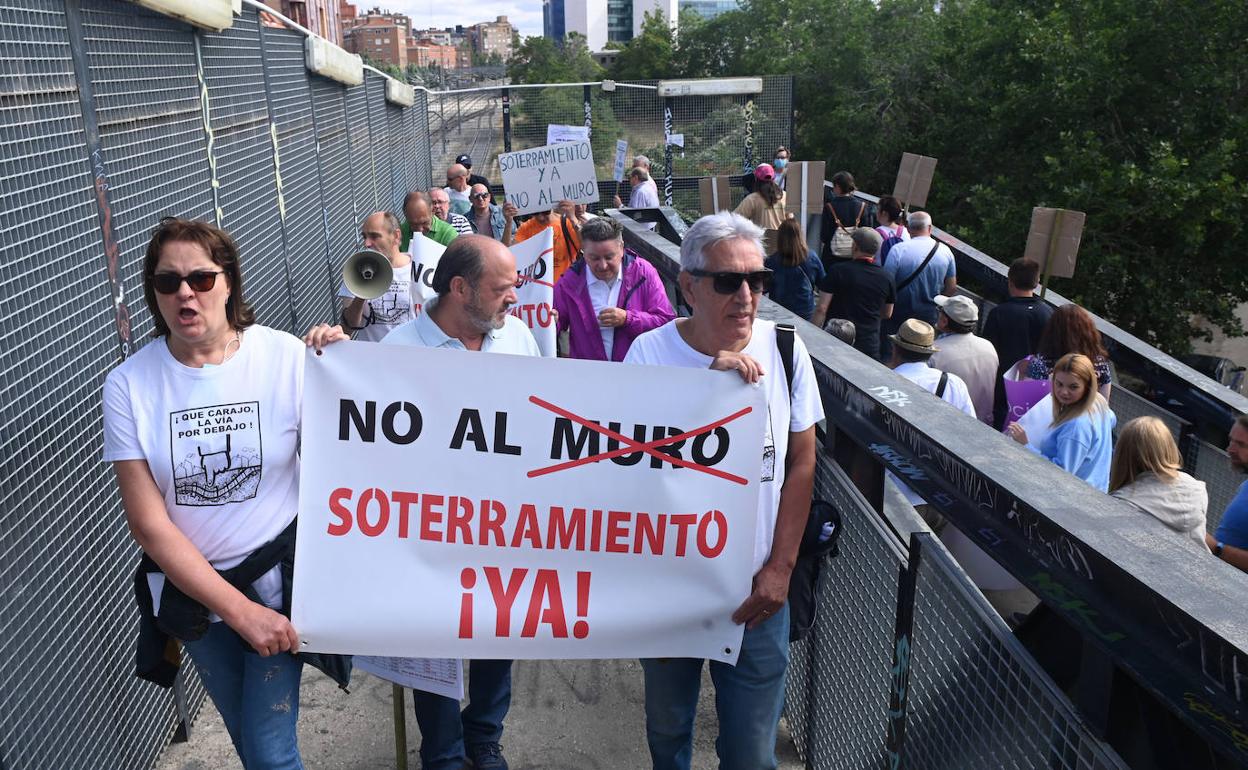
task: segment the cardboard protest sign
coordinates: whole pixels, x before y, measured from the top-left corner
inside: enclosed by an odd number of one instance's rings
[[[784,176],[785,186],[785,203],[786,213],[794,216],[816,214],[822,210],[824,199],[824,183],[826,164],[822,161],[791,162],[786,169]]]
[[[547,145],[564,142],[585,141],[589,140],[589,127],[582,125],[571,125],[549,124],[547,134]]]
[[[699,178],[699,187],[701,203],[701,212],[705,215],[733,209],[730,184],[730,178],[726,176],[716,176]]]
[[[627,161],[628,142],[623,139],[618,139],[616,145],[616,149],[614,162],[613,175],[614,181],[619,182],[623,180],[624,173]]]
[[[934,175],[937,159],[907,152],[903,154],[893,192],[893,196],[899,199],[905,207],[921,206],[925,205]]]
[[[730,615],[750,593],[767,409],[761,389],[745,384],[735,373],[562,359],[339,342],[305,359],[300,501],[292,616],[306,650],[382,656],[528,659],[700,657],[735,663],[744,629]]]
[[[517,304],[509,311],[529,327],[544,357],[556,357],[556,324],[552,314],[553,302],[553,231],[546,227],[540,233],[510,247],[515,258],[520,282],[517,288]]]
[[[556,143],[543,147],[500,154],[498,159],[507,201],[515,205],[521,214],[549,210],[560,201],[566,199],[579,203],[596,203],[599,197],[590,141]]]
[[[1040,263],[1042,276],[1072,278],[1087,214],[1077,211],[1040,207],[1034,207],[1024,257]]]

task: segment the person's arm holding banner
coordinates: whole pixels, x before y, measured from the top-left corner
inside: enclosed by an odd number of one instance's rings
[[[511,246],[513,239],[515,227],[515,219],[518,214],[518,209],[512,202],[506,202],[503,207],[503,211],[505,223],[501,242],[507,246]]]
[[[772,549],[768,560],[754,577],[752,593],[733,615],[734,622],[747,624],[747,628],[752,628],[778,611],[787,600],[790,577],[795,564],[802,535],[810,512],[816,453],[814,425],[800,432],[790,432],[787,452],[785,481],[782,488]]]
[[[352,297],[344,303],[342,314],[342,319],[349,328],[356,329],[360,329],[365,326],[364,317],[364,310],[368,301],[360,297]]]
[[[338,325],[319,324],[309,329],[303,338],[306,346],[315,348],[318,354],[328,345],[338,341],[349,340],[350,336]]]

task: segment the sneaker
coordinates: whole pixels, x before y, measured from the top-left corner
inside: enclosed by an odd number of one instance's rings
[[[508,770],[508,764],[503,756],[500,744],[493,742],[484,742],[466,746],[468,755],[474,766],[477,770]]]

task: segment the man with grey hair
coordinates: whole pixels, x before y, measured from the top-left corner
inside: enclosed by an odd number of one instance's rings
[[[391,330],[415,318],[413,283],[414,279],[411,256],[401,250],[402,230],[398,218],[389,211],[377,211],[366,217],[359,230],[363,247],[383,254],[389,261],[393,274],[390,285],[383,294],[370,300],[353,295],[344,282],[339,288],[338,295],[343,301],[342,320],[345,327],[353,332],[355,340],[380,342]]]
[[[823,327],[827,319],[843,319],[852,322],[855,331],[854,348],[873,358],[879,358],[881,320],[892,316],[896,294],[891,277],[873,261],[881,241],[880,235],[872,229],[860,228],[852,233],[851,260],[833,264],[819,286],[820,296],[811,322]]]
[[[383,342],[388,344],[538,356],[541,352],[527,326],[507,310],[518,301],[515,290],[517,272],[514,256],[504,245],[484,235],[459,236],[442,255],[431,282],[438,297],[426,303],[417,318],[392,331]],[[480,770],[507,770],[499,742],[511,696],[511,660],[474,660],[469,663],[468,705],[461,714],[458,700],[418,690],[413,691],[414,709],[422,737],[420,752],[423,768],[476,768]],[[338,326],[319,325],[304,338],[307,344],[318,349],[346,337]]]
[[[746,624],[736,666],[711,661],[720,731],[716,746],[722,767],[776,768],[775,746],[788,658],[789,627],[787,598],[789,582],[810,507],[815,457],[814,424],[824,417],[812,365],[801,339],[793,335],[790,384],[775,323],[756,318],[759,300],[770,279],[761,246],[762,230],[737,214],[725,212],[701,218],[688,230],[681,245],[681,271],[677,280],[693,314],[637,337],[624,362],[735,371],[747,382],[760,384],[766,395],[768,417],[761,462],[752,591],[732,615],[733,622]],[[643,659],[648,742],[654,768],[689,768],[693,726],[704,661],[696,659]]]
[[[882,354],[887,357],[891,350],[888,335],[895,334],[905,320],[917,318],[934,327],[938,319],[938,308],[932,298],[937,295],[952,296],[956,293],[956,264],[951,250],[932,236],[932,218],[927,212],[920,211],[909,214],[908,227],[911,239],[897,244],[890,250],[884,269],[895,282],[897,295],[896,307],[892,318],[885,325],[885,336],[881,341]]]
[[[635,338],[672,320],[675,314],[655,268],[634,252],[624,248],[621,224],[610,218],[593,218],[585,221],[580,230],[582,256],[563,274],[555,285],[553,303],[558,315],[557,331],[569,331],[569,356],[573,358],[622,362]]]
[[[637,155],[633,160],[633,165],[626,177],[632,187],[627,208],[648,208],[660,206],[656,182],[652,179],[651,163],[648,157],[644,155]],[[618,193],[614,198],[614,203],[617,208],[625,207]]]
[[[451,203],[447,192],[443,189],[435,187],[429,191],[430,202],[433,214],[452,226],[459,235],[472,234],[473,230],[471,224],[465,216],[451,211]]]

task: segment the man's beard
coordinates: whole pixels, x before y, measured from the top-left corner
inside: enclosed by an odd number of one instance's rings
[[[1248,465],[1242,463],[1232,458],[1230,462],[1232,470],[1239,472],[1239,473],[1248,474]]]
[[[475,330],[483,334],[487,333],[493,330],[501,329],[505,325],[506,319],[505,310],[511,306],[507,305],[503,308],[504,312],[499,314],[497,318],[485,311],[481,304],[479,291],[474,290],[470,301],[465,306],[465,312],[471,324]]]

